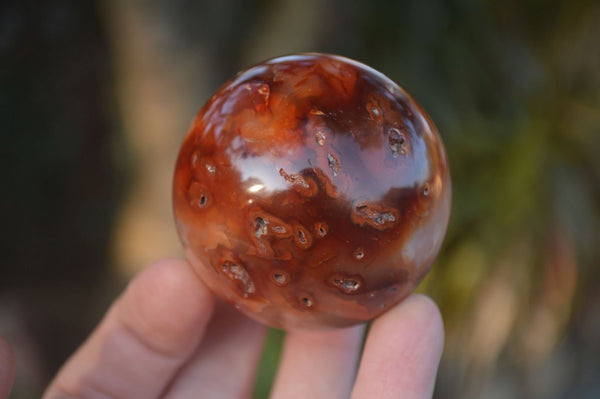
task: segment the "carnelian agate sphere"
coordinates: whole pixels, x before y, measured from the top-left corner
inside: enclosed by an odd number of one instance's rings
[[[405,298],[426,274],[443,241],[449,217],[451,186],[447,158],[435,127],[418,104],[394,82],[372,68],[342,57],[322,54],[300,54],[273,59],[242,72],[218,90],[198,114],[181,147],[174,178],[173,202],[177,227],[188,257],[198,274],[216,294],[252,318],[277,328],[300,329],[347,326],[372,319]]]

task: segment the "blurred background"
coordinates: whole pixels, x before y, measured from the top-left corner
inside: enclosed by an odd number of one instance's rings
[[[435,398],[600,398],[600,1],[522,0],[489,1],[457,0],[388,1],[302,0],[145,1],[7,0],[0,5],[0,126],[4,143],[0,149],[3,218],[0,276],[0,332],[13,344],[19,363],[13,398],[36,398],[63,361],[83,341],[130,277],[152,260],[181,253],[171,214],[170,187],[176,153],[192,117],[214,91],[236,72],[266,58],[299,51],[329,52],[355,58],[381,71],[410,91],[436,121],[447,148],[454,185],[453,212],[445,245],[433,269],[419,289],[437,300],[446,322],[446,345],[435,393]],[[277,361],[283,333],[270,331],[254,397],[266,397]]]

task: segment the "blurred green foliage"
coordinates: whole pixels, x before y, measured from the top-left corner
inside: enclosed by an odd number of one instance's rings
[[[263,398],[267,398],[269,394],[273,380],[274,380],[281,353],[282,346],[285,335],[282,330],[273,329],[269,329],[266,340],[262,358],[259,366],[254,393],[254,398],[258,399]]]

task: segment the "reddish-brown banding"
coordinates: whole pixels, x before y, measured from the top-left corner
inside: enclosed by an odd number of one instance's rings
[[[425,275],[439,250],[449,218],[451,187],[448,165],[443,146],[433,124],[418,104],[405,92],[386,77],[364,65],[341,57],[319,54],[303,54],[271,60],[240,73],[220,89],[200,111],[181,147],[174,178],[173,201],[177,226],[189,258],[199,275],[214,292],[249,316],[275,327],[290,329],[301,329],[351,325],[372,319],[402,300]]]

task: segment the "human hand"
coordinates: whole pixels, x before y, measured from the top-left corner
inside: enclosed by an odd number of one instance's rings
[[[140,273],[111,307],[95,331],[61,369],[45,393],[44,399],[71,397],[102,398],[110,397],[129,398],[245,398],[251,396],[256,370],[261,353],[266,327],[250,320],[227,305],[217,302],[186,261],[178,259],[166,259],[153,264]],[[374,321],[368,336],[357,373],[364,326],[317,332],[291,332],[286,336],[279,369],[271,394],[271,398],[431,398],[443,343],[443,325],[438,309],[430,299],[421,295],[413,295]]]

